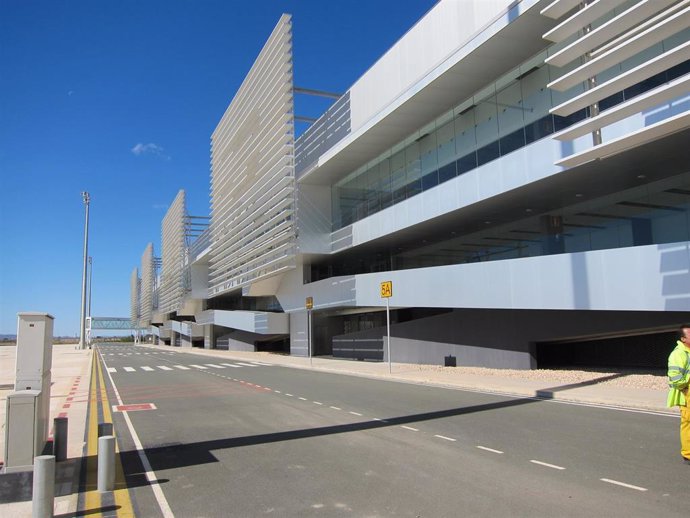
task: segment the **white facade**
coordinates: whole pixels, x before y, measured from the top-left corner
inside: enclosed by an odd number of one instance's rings
[[[561,360],[558,343],[579,343],[577,361],[605,360],[614,343],[630,347],[631,364],[654,365],[656,351],[634,342],[639,335],[660,341],[690,313],[690,9],[679,0],[599,0],[584,6],[570,0],[441,0],[360,78],[312,127],[294,141],[292,102],[291,20],[283,15],[215,131],[212,140],[211,238],[206,252],[193,254],[193,297],[199,297],[207,274],[208,292],[193,317],[205,330],[204,345],[288,351],[296,355],[307,355],[305,298],[313,297],[313,343],[316,354],[381,359],[385,331],[379,283],[392,280],[394,361],[437,363],[452,354],[463,364],[526,368]],[[145,282],[142,264],[142,301]]]

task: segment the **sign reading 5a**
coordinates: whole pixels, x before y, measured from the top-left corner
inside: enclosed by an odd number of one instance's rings
[[[381,298],[388,298],[392,297],[392,281],[385,281],[380,283],[380,294]]]

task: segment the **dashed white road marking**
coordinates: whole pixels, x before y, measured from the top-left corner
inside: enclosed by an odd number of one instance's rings
[[[135,368],[131,367],[124,367],[123,369],[127,372],[134,372],[135,370]]]
[[[238,366],[239,365],[251,367],[258,367],[258,365],[256,365],[248,363],[240,362],[236,362]]]
[[[530,460],[530,462],[539,465],[559,470],[564,470],[567,468],[559,466],[539,461],[535,460]]]
[[[218,365],[222,365],[227,367],[238,368],[242,368],[240,367],[242,366],[228,363],[221,363]]]
[[[616,485],[643,492],[648,490],[645,488],[629,484],[614,480],[605,478],[600,478],[601,481]]]
[[[434,437],[435,437],[449,441],[454,442],[455,442],[458,440],[456,439],[441,435],[434,435]]]
[[[218,369],[222,369],[226,367],[224,367],[219,365],[213,364],[204,364],[207,366]]]
[[[357,412],[350,411],[349,413],[353,415],[360,416],[362,416],[362,414]]]
[[[110,367],[107,368],[107,369],[109,373],[115,373],[117,372],[116,368]]]
[[[341,410],[341,408],[334,406],[330,406],[331,409],[337,410]]]
[[[401,428],[412,431],[417,432],[420,430],[412,427],[411,427],[403,425],[402,424]]]
[[[282,392],[278,390],[274,390],[275,393],[281,394]]]
[[[306,401],[307,399],[303,397],[299,397],[298,399],[301,400]]]
[[[174,367],[181,370],[190,370],[190,368],[186,366],[180,365],[175,365],[172,367]]]
[[[173,370],[172,368],[167,366],[161,365],[158,366],[158,368],[165,371],[169,371]]]
[[[288,393],[283,394],[286,395],[288,397],[293,397],[293,395]]]
[[[150,372],[150,371],[154,371],[155,370],[151,367],[147,366],[142,366],[141,368],[142,370]]]
[[[262,366],[272,366],[272,364],[268,363],[261,362],[257,361],[251,361],[250,363]]]
[[[319,405],[323,405],[323,403],[317,401],[313,401],[314,404]]]
[[[491,452],[499,454],[503,454],[505,452],[498,450],[494,449],[478,445],[477,448],[482,450]]]
[[[209,367],[194,364],[190,364],[191,367],[195,367],[195,368],[203,370],[207,370],[208,368]]]

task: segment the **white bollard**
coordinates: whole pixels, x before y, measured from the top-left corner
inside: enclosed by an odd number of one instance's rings
[[[114,490],[115,476],[115,436],[103,436],[98,438],[98,469],[97,488],[98,492],[108,492]]]
[[[33,479],[32,508],[32,518],[53,518],[55,486],[55,456],[50,455],[36,456],[34,460]]]

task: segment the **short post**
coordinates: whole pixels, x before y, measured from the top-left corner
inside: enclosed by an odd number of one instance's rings
[[[113,424],[108,422],[103,422],[98,424],[98,437],[108,436],[113,435]]]
[[[53,518],[55,486],[55,456],[49,455],[36,456],[34,462],[32,504],[32,518]]]
[[[67,457],[68,426],[68,421],[67,417],[54,417],[53,432],[53,454],[57,462],[65,461]]]
[[[115,473],[115,437],[111,435],[99,437],[98,442],[98,468],[97,489],[100,493],[114,491]]]

